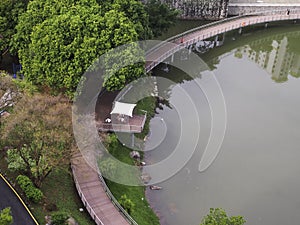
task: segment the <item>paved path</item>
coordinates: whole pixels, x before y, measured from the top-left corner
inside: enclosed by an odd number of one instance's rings
[[[11,207],[13,219],[14,220],[13,225],[37,225],[37,224],[29,213],[30,213],[26,208],[25,206],[18,197],[8,184],[5,181],[1,174],[0,177],[0,207],[1,211],[2,209],[7,207]]]
[[[93,218],[97,225],[124,225],[129,224],[125,218],[121,214],[115,206],[108,197],[105,191],[99,178],[98,173],[93,170],[86,162],[80,152],[76,152],[72,157],[72,166],[73,174],[77,190],[83,202],[91,216]]]

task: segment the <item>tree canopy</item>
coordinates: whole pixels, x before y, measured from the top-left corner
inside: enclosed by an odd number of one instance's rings
[[[161,1],[157,0],[148,0],[146,4],[146,10],[149,16],[149,25],[155,37],[160,36],[162,33],[167,31],[169,27],[175,24],[176,18],[179,14],[179,11],[175,9],[170,8],[167,4],[161,3]]]
[[[14,37],[15,47],[18,51],[23,68],[24,75],[30,80],[39,85],[44,85],[60,91],[73,92],[75,89],[82,75],[87,69],[97,58],[108,50],[127,43],[138,40],[140,34],[147,35],[142,31],[147,20],[146,12],[138,9],[142,7],[135,0],[125,1],[114,1],[109,8],[106,4],[100,5],[94,0],[82,0],[78,1],[74,0],[33,0],[28,5],[27,11],[20,16],[19,24],[17,26],[17,33]],[[140,69],[141,65],[135,67],[137,68],[130,71],[132,76],[137,77],[143,74]],[[124,79],[117,74],[113,77],[116,82],[120,79]],[[124,86],[114,85],[117,87],[112,87],[107,83],[109,89],[121,88]],[[135,5],[139,7],[132,11],[125,3],[132,7]],[[133,22],[139,17],[145,17],[141,22]]]
[[[64,98],[59,96],[55,97],[41,94],[36,94],[32,96],[24,96],[17,102],[11,115],[5,119],[1,136],[2,141],[10,148],[7,152],[8,166],[9,170],[19,171],[26,175],[39,187],[42,182],[55,167],[63,166],[69,163],[69,159],[73,141],[71,121],[71,111],[69,102]]]
[[[109,50],[118,46],[142,39],[147,39],[160,34],[168,28],[174,21],[177,14],[177,11],[168,8],[165,4],[153,0],[144,5],[140,0],[31,0],[28,4],[25,12],[20,15],[14,36],[11,43],[11,52],[17,52],[21,62],[23,73],[28,80],[40,86],[49,87],[52,89],[72,95],[82,75],[97,58]],[[104,85],[108,90],[118,90],[123,88],[125,84],[136,78],[144,75],[144,63],[142,62],[135,65],[128,67],[117,73],[111,74],[110,78],[105,80]]]
[[[246,222],[242,216],[234,216],[228,217],[226,213],[223,209],[219,208],[212,208],[211,207],[210,212],[207,216],[204,217],[200,225],[242,225]]]
[[[2,54],[8,47],[12,37],[15,32],[15,28],[17,24],[18,18],[19,15],[25,11],[28,0],[1,0],[0,9],[0,54]]]

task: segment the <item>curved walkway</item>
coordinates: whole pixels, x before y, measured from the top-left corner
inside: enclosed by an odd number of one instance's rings
[[[76,152],[72,157],[71,162],[73,175],[76,187],[82,201],[87,210],[97,225],[124,225],[129,224],[112,202],[106,193],[101,181],[97,172],[92,169],[86,162],[80,152]]]
[[[20,197],[12,187],[5,179],[0,173],[0,210],[10,206],[13,218],[13,225],[38,225],[37,221],[35,219],[25,204]]]
[[[293,20],[300,19],[300,10],[290,10],[289,15],[287,15],[287,11],[281,11],[270,11],[263,13],[257,13],[249,15],[238,16],[204,25],[175,36],[166,40],[166,42],[171,42],[169,43],[161,44],[155,47],[148,52],[146,56],[146,72],[150,72],[153,68],[178,51],[184,48],[187,48],[192,45],[199,41],[204,40],[229,31],[242,28],[248,26],[262,23],[266,23],[274,21]],[[173,42],[173,45],[169,44]]]

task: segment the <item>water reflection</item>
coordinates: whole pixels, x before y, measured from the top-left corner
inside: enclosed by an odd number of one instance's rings
[[[216,74],[224,93],[228,111],[228,127],[220,155],[210,169],[203,173],[198,173],[197,167],[209,135],[210,127],[210,111],[204,95],[193,90],[193,83],[181,72],[170,68],[169,72],[163,74],[179,84],[167,87],[170,105],[186,103],[176,96],[177,86],[183,86],[189,91],[196,106],[200,113],[201,134],[197,151],[187,165],[175,176],[159,185],[164,189],[160,191],[147,191],[152,206],[159,211],[163,225],[199,224],[201,219],[208,211],[210,207],[223,207],[230,215],[243,215],[250,225],[299,224],[300,218],[299,210],[300,206],[299,194],[300,182],[296,178],[300,172],[299,161],[300,154],[299,147],[300,143],[299,132],[300,121],[298,116],[300,111],[300,106],[298,101],[300,80],[293,77],[299,77],[300,64],[299,27],[294,27],[292,32],[283,30],[274,32],[270,30],[254,36],[248,35],[234,40],[228,35],[224,46],[205,52],[204,56],[209,55],[209,68]],[[157,161],[171,153],[172,145],[176,144],[177,119],[174,110],[163,105],[157,112],[172,128],[168,132],[163,143],[147,155],[151,161]],[[150,125],[152,133],[156,132],[159,128],[154,123]],[[279,82],[290,81],[279,85],[269,80],[268,73],[274,81]],[[183,119],[192,119],[187,109]],[[149,137],[149,144],[156,137]],[[191,134],[194,128],[190,127]]]
[[[267,71],[275,82],[284,82],[288,80],[288,76],[292,76],[297,78],[300,77],[300,48],[298,44],[296,39],[300,37],[300,32],[296,32],[288,36],[286,35],[278,39],[278,37],[271,37],[266,39],[258,40],[244,46],[240,47],[235,50],[235,57],[240,58],[244,57],[249,59],[254,62],[260,67]]]

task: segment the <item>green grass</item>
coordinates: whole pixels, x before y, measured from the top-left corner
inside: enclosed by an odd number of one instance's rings
[[[119,200],[123,194],[127,194],[126,195],[135,205],[133,209],[134,210],[131,215],[134,220],[140,225],[156,225],[160,224],[158,218],[153,211],[149,205],[149,204],[145,198],[145,187],[140,187],[142,186],[136,187],[123,185],[108,181],[107,180],[107,184],[115,197],[115,198]]]
[[[108,186],[110,190],[118,201],[124,193],[135,205],[131,214],[132,218],[140,225],[156,225],[160,224],[157,215],[154,213],[146,199],[145,194],[145,186],[128,186],[120,184],[107,180],[106,181]],[[147,118],[144,129],[143,133],[136,135],[142,140],[149,131],[149,122],[152,116],[153,117],[155,113],[156,101],[156,97],[148,97],[139,101],[135,109],[135,113],[139,113],[143,110],[147,111]],[[136,164],[134,160],[130,158],[130,153],[132,150],[123,145],[118,141],[108,146],[110,154],[117,158],[119,160],[128,164],[132,165]],[[140,155],[143,156],[143,154]]]
[[[159,220],[155,213],[154,213],[146,199],[145,194],[145,186],[128,186],[116,183],[106,180],[106,182],[110,190],[118,201],[124,193],[135,205],[133,211],[131,215],[134,220],[140,225],[159,225]],[[124,146],[118,142],[118,145],[114,145],[114,148],[109,149],[111,154],[118,159],[123,162],[125,162],[131,165],[134,165],[134,160],[130,158],[129,154],[130,154],[131,149]]]
[[[71,175],[71,171],[67,169],[63,170],[62,169],[58,170],[54,170],[47,178],[44,182],[41,188],[42,191],[46,197],[46,204],[55,204],[58,210],[67,212],[81,225],[93,225],[95,224],[89,215],[86,211],[82,212],[79,211],[79,207],[85,209],[79,197],[76,189],[74,183],[73,179]],[[49,212],[44,206],[40,205],[35,205],[34,214],[40,222],[41,224],[45,224],[44,219],[45,214],[49,214]]]
[[[143,131],[139,134],[135,134],[135,136],[141,139],[142,139],[149,133],[150,129],[149,125],[150,121],[150,120],[155,114],[155,110],[157,102],[156,98],[154,97],[146,97],[138,102],[136,107],[135,108],[134,113],[137,114],[144,114],[144,111],[148,112],[147,113],[147,117]]]

